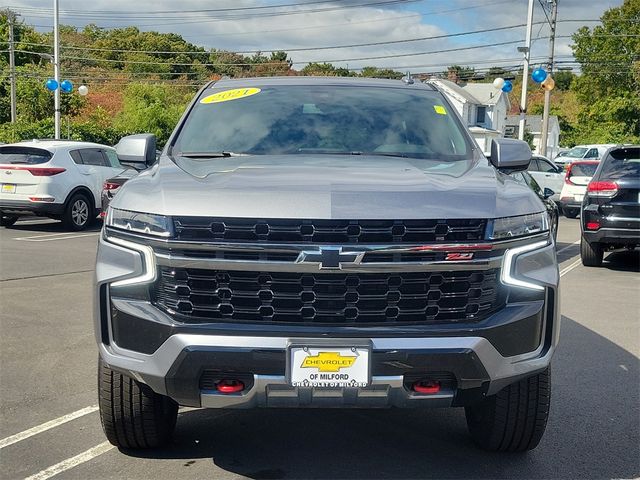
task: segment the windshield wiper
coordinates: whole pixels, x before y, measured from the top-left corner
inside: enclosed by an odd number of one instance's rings
[[[383,152],[366,152],[365,155],[376,156],[396,157],[399,158],[421,158],[419,157],[411,157],[406,154],[399,153]]]
[[[175,155],[179,157],[192,158],[219,158],[228,157],[245,156],[248,154],[236,153],[228,151],[221,151],[219,152],[180,152]]]

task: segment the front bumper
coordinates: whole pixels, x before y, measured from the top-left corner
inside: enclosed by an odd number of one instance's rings
[[[154,253],[151,248],[134,251],[124,245],[115,245],[101,237],[97,263],[96,332],[101,357],[109,366],[145,383],[158,393],[169,396],[182,405],[220,408],[266,406],[342,406],[365,407],[456,406],[470,404],[522,378],[548,368],[558,339],[559,323],[557,264],[550,269],[533,253],[522,254],[516,262],[528,263],[530,277],[546,286],[535,301],[514,301],[484,320],[475,324],[348,327],[319,330],[276,329],[254,324],[230,324],[226,323],[186,324],[179,323],[147,300],[120,297],[110,292],[111,284],[146,276],[151,273],[146,266],[153,262]],[[319,389],[292,387],[288,383],[287,360],[289,342],[304,343],[305,339],[326,342],[328,347],[337,340],[371,344],[371,382],[367,388]],[[222,394],[202,387],[201,380],[204,373],[211,372],[241,374],[250,387],[241,394]],[[406,384],[411,377],[449,374],[454,380],[454,385],[434,395],[416,394]],[[554,244],[540,249],[548,259],[555,259]]]
[[[485,337],[372,338],[372,379],[370,387],[354,389],[318,389],[290,387],[287,382],[286,355],[289,338],[198,335],[173,335],[153,355],[145,355],[122,349],[115,345],[100,344],[100,357],[111,367],[149,385],[154,391],[171,397],[181,405],[220,408],[230,407],[341,406],[376,407],[440,406],[463,405],[474,402],[522,378],[543,370],[549,365],[553,352],[553,346],[544,344],[529,354],[506,358],[501,355]],[[252,376],[252,385],[249,390],[237,395],[222,394],[200,388],[201,375],[208,369]],[[406,379],[428,377],[445,372],[456,379],[455,388],[446,389],[435,395],[416,394],[407,388]]]

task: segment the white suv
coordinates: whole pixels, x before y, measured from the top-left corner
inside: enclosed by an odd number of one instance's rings
[[[42,141],[34,140],[30,141],[0,146],[0,226],[12,226],[21,215],[32,214],[62,220],[66,227],[73,230],[83,230],[99,215],[101,189],[105,180],[123,171],[114,148],[95,143],[68,141]]]
[[[562,156],[554,158],[554,162],[558,164],[565,165],[577,160],[597,160],[601,159],[606,151],[610,148],[617,145],[613,144],[591,144],[589,145],[578,145],[572,148]]]

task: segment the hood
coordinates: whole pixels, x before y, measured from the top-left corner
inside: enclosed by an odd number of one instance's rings
[[[180,168],[164,155],[157,165],[126,183],[112,202],[112,207],[173,216],[198,216],[264,218],[375,219],[494,218],[544,211],[543,203],[529,188],[498,172],[485,159],[447,163],[417,159],[376,156],[280,155],[276,156],[248,156],[201,160],[180,159]]]

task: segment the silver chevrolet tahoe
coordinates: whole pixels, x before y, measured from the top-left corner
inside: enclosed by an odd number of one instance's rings
[[[99,352],[99,405],[103,428],[109,441],[121,448],[154,448],[171,440],[179,406],[218,408],[290,407],[464,407],[470,434],[482,449],[520,452],[537,446],[545,429],[550,403],[550,363],[559,335],[559,272],[547,213],[538,196],[507,174],[527,168],[532,153],[526,143],[508,139],[493,140],[490,158],[484,156],[447,99],[436,87],[406,78],[400,81],[342,78],[291,77],[223,80],[205,85],[188,107],[156,164],[122,186],[108,209],[96,256],[95,329]],[[121,161],[154,162],[156,140],[151,134],[123,138],[117,149]]]

